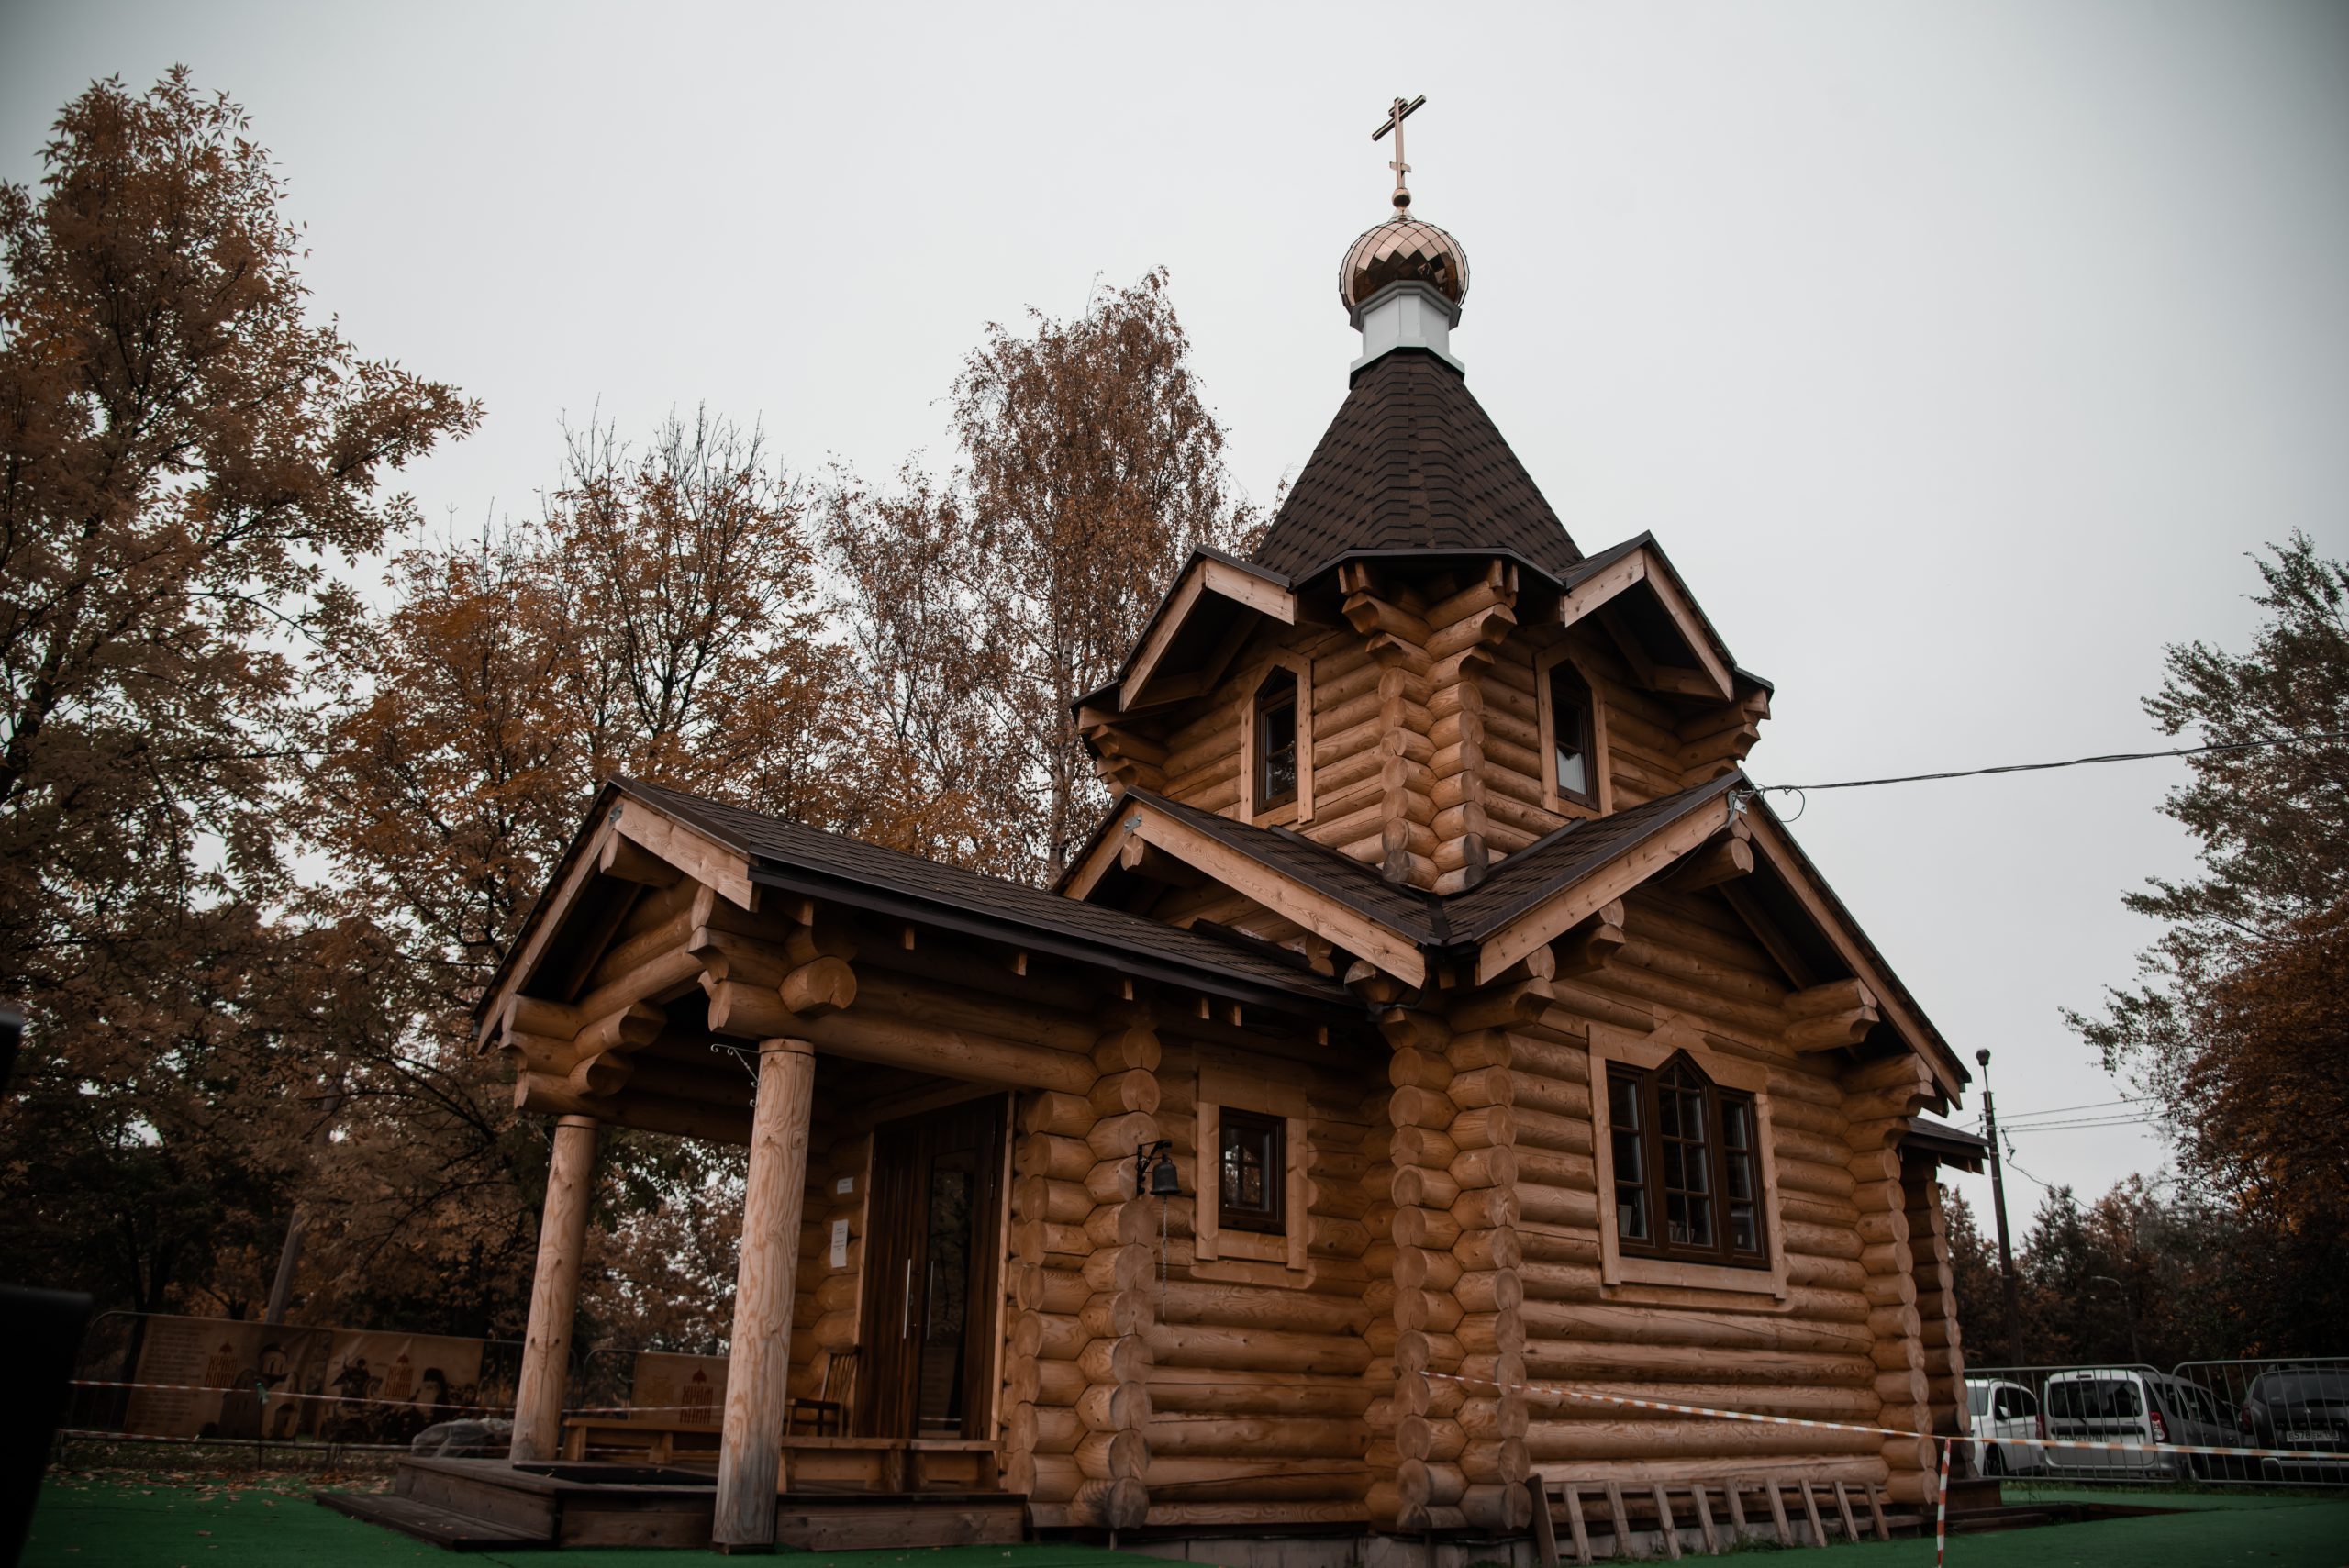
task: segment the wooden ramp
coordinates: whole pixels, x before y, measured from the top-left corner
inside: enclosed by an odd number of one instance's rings
[[[710,1473],[675,1466],[583,1462],[514,1465],[505,1461],[411,1458],[401,1461],[390,1495],[317,1494],[317,1501],[335,1510],[457,1551],[569,1547],[708,1548],[716,1486]],[[801,1489],[780,1492],[776,1545],[786,1550],[855,1550],[898,1546],[1018,1543],[1025,1533],[1025,1497],[992,1489],[904,1491]]]
[[[1824,1547],[1831,1540],[1890,1539],[1893,1529],[1914,1529],[1921,1522],[1917,1515],[1888,1513],[1883,1486],[1794,1475],[1769,1474],[1647,1485],[1537,1475],[1526,1482],[1533,1499],[1532,1528],[1543,1568],[1558,1568],[1569,1551],[1575,1564],[1591,1564],[1600,1556],[1615,1558],[1655,1555],[1637,1546],[1642,1537],[1657,1536],[1663,1556],[1675,1562],[1689,1554],[1715,1555],[1734,1551],[1748,1540]]]

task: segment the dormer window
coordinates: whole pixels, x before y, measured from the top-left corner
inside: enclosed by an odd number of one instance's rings
[[[1571,662],[1562,659],[1549,669],[1547,689],[1551,752],[1552,787],[1559,798],[1595,809],[1598,808],[1598,760],[1595,740],[1595,706],[1589,686]]]
[[[1622,1255],[1738,1267],[1766,1268],[1755,1103],[1752,1094],[1720,1087],[1682,1054],[1648,1072],[1618,1062],[1608,1068],[1609,1118],[1617,1247]]]
[[[1254,809],[1258,814],[1294,803],[1297,799],[1299,769],[1297,680],[1294,671],[1275,665],[1259,687],[1254,701]]]

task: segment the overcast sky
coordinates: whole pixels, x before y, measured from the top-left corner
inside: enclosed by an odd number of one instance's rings
[[[146,85],[175,61],[241,100],[281,163],[313,250],[305,275],[361,350],[459,384],[488,407],[481,433],[406,476],[431,516],[522,512],[556,474],[560,421],[597,408],[640,432],[674,405],[758,421],[802,470],[836,457],[876,476],[942,435],[941,395],[988,321],[1078,311],[1091,288],[1165,265],[1241,482],[1261,499],[1303,462],[1341,398],[1356,340],[1333,294],[1342,248],[1386,211],[1387,152],[1367,139],[1394,94],[1429,95],[1409,127],[1418,214],[1453,230],[1470,252],[1474,287],[1453,342],[1480,396],[1586,551],[1653,529],[1743,663],[1778,684],[1756,776],[1801,783],[2162,746],[2139,710],[2172,641],[2247,641],[2253,550],[2298,528],[2349,553],[2349,6],[2149,0],[1751,5],[822,6],[31,5],[0,6],[0,175],[29,180],[57,107],[98,75]],[[2057,1018],[2125,979],[2151,930],[2117,904],[2140,877],[2188,871],[2188,843],[2154,808],[2183,766],[2155,762],[1813,796],[1795,830],[1950,1040],[1965,1056],[1987,1045],[2006,1114],[2113,1101],[2120,1093]],[[2022,1226],[2045,1180],[2096,1192],[2165,1156],[2147,1129],[2022,1133],[2011,1204]]]

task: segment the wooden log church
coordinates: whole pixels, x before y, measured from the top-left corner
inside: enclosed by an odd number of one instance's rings
[[[1921,1437],[1729,1421],[1556,1398],[1557,1388],[1926,1433],[1961,1431],[1965,1404],[1935,1166],[1969,1150],[1918,1118],[1957,1103],[1965,1067],[1741,768],[1771,711],[1771,684],[1739,665],[1674,562],[1645,534],[1586,554],[1474,396],[1450,345],[1470,284],[1463,247],[1408,211],[1398,146],[1397,211],[1344,252],[1339,293],[1364,340],[1342,405],[1250,559],[1201,551],[1172,584],[1119,677],[1074,712],[1115,800],[1067,875],[1048,890],[996,880],[624,779],[604,786],[481,1009],[480,1043],[513,1062],[518,1106],[553,1121],[553,1153],[510,1462],[564,1539],[710,1540],[732,1550],[1069,1529],[1239,1538],[1280,1531],[1357,1561],[1381,1535],[1494,1540],[1528,1531],[1543,1474],[1650,1491],[1718,1476],[1809,1475],[1914,1506],[1933,1491],[1934,1445]],[[748,1183],[729,1368],[696,1522],[596,1535],[592,1466],[564,1465],[566,1368],[597,1139],[608,1127],[748,1144]],[[450,1464],[402,1490],[468,1509]],[[920,1510],[942,1497],[959,1510],[937,1536]]]

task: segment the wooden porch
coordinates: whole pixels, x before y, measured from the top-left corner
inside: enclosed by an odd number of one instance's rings
[[[602,1460],[513,1462],[505,1460],[413,1458],[400,1462],[392,1493],[384,1495],[320,1494],[317,1501],[339,1511],[455,1551],[573,1547],[711,1548],[717,1497],[715,1448],[701,1462],[637,1463]],[[998,1489],[994,1444],[962,1440],[794,1437],[787,1439],[775,1501],[774,1547],[787,1551],[1018,1543],[1026,1532],[1025,1498]]]

